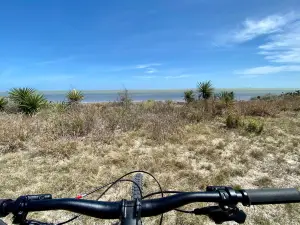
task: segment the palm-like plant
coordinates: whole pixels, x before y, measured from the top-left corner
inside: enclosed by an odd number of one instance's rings
[[[19,106],[22,111],[27,114],[33,114],[39,111],[39,110],[47,105],[47,101],[44,96],[44,95],[37,93],[32,93],[34,94],[29,95],[26,97],[24,102]]]
[[[185,102],[189,103],[194,101],[195,99],[193,90],[188,90],[184,92],[184,98]]]
[[[0,97],[0,110],[1,112],[8,103],[7,99],[4,97]]]
[[[39,93],[34,89],[30,88],[14,88],[9,91],[9,98],[15,103],[16,103],[20,111],[26,114],[33,114],[40,110],[42,108],[46,106],[48,102],[44,95]]]
[[[84,98],[84,96],[82,92],[78,90],[74,89],[72,90],[71,90],[67,93],[66,97],[67,97],[69,103],[77,103],[83,100]]]
[[[36,92],[35,89],[25,87],[27,88],[12,88],[9,92],[9,99],[16,103],[20,105],[21,104],[25,101],[26,97],[27,97],[35,93]]]
[[[201,99],[201,98],[205,100],[206,100],[212,97],[214,93],[214,89],[212,85],[211,81],[206,81],[204,82],[199,82],[197,87],[199,95],[198,96],[199,99]]]

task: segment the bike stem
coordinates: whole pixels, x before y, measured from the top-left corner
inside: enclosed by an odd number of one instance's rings
[[[135,199],[135,201],[130,201],[122,200],[121,207],[122,208],[120,217],[121,215],[120,222],[121,220],[121,225],[138,225],[140,220],[141,220],[141,211],[142,205],[140,200],[139,199]]]

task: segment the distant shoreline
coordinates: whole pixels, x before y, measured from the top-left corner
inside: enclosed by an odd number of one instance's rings
[[[266,92],[270,91],[271,92],[279,92],[294,91],[300,88],[215,88],[215,92],[227,91],[242,92],[248,93],[251,92],[259,92],[261,91]],[[198,90],[195,88],[188,88],[184,89],[146,89],[142,90],[138,89],[128,89],[129,93],[175,93],[182,92],[182,93],[187,90]],[[90,94],[94,94],[92,93],[99,94],[109,94],[120,93],[124,91],[125,90],[121,89],[119,90],[82,90],[83,93]],[[70,90],[37,90],[40,92],[46,94],[63,94],[68,92]],[[8,93],[8,91],[0,91],[0,94],[4,94]]]

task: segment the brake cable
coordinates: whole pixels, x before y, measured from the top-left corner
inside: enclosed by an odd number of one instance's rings
[[[110,189],[116,184],[115,182],[111,182],[111,183],[105,185],[101,188],[108,187],[106,186],[110,185],[97,199],[97,201]],[[134,181],[129,179],[123,179],[116,182],[130,182],[136,185],[137,186],[139,191],[142,197],[142,191],[138,184]],[[82,215],[77,215],[68,220],[57,224],[55,225],[62,225],[70,222],[76,219],[77,219]],[[83,197],[76,197],[77,199],[81,199]],[[88,195],[90,194],[85,194],[84,197]]]
[[[103,197],[106,192],[119,182],[120,182],[124,181],[121,179],[133,173],[143,173],[148,175],[152,177],[158,185],[160,190],[160,193],[162,198],[163,196],[163,191],[161,186],[157,179],[150,173],[146,171],[140,170],[135,170],[137,171],[132,171],[128,173],[127,173],[114,181],[104,185],[100,187],[98,187],[87,193],[78,195],[75,197],[78,199],[80,199],[96,192],[106,187],[109,187],[97,198],[97,202],[101,197]],[[80,215],[77,215],[68,220],[57,224],[58,225],[62,225],[70,222],[80,217]],[[130,182],[135,183],[135,185],[139,187],[139,190],[142,197],[142,192],[138,184],[131,180],[123,180]],[[163,218],[163,214],[161,214],[160,223],[158,224],[162,225]]]

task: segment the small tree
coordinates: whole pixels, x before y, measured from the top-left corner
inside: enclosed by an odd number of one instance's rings
[[[195,98],[193,90],[188,90],[184,92],[184,99],[186,103],[194,102],[195,100]]]
[[[119,100],[121,104],[122,105],[126,107],[128,107],[132,102],[132,100],[129,94],[129,91],[125,88],[122,92],[118,93],[119,95]]]
[[[212,85],[211,81],[207,81],[203,82],[199,82],[198,85],[198,99],[204,99],[205,107],[205,111],[208,111],[208,99],[212,97],[214,94],[214,89]]]
[[[198,96],[199,99],[201,99],[201,98],[205,100],[207,100],[212,97],[214,93],[214,89],[212,85],[211,81],[206,81],[204,82],[199,82],[197,87],[199,95]]]
[[[70,104],[77,103],[78,103],[84,99],[84,96],[82,92],[78,90],[74,89],[72,90],[71,90],[67,93],[66,97],[68,101]]]

